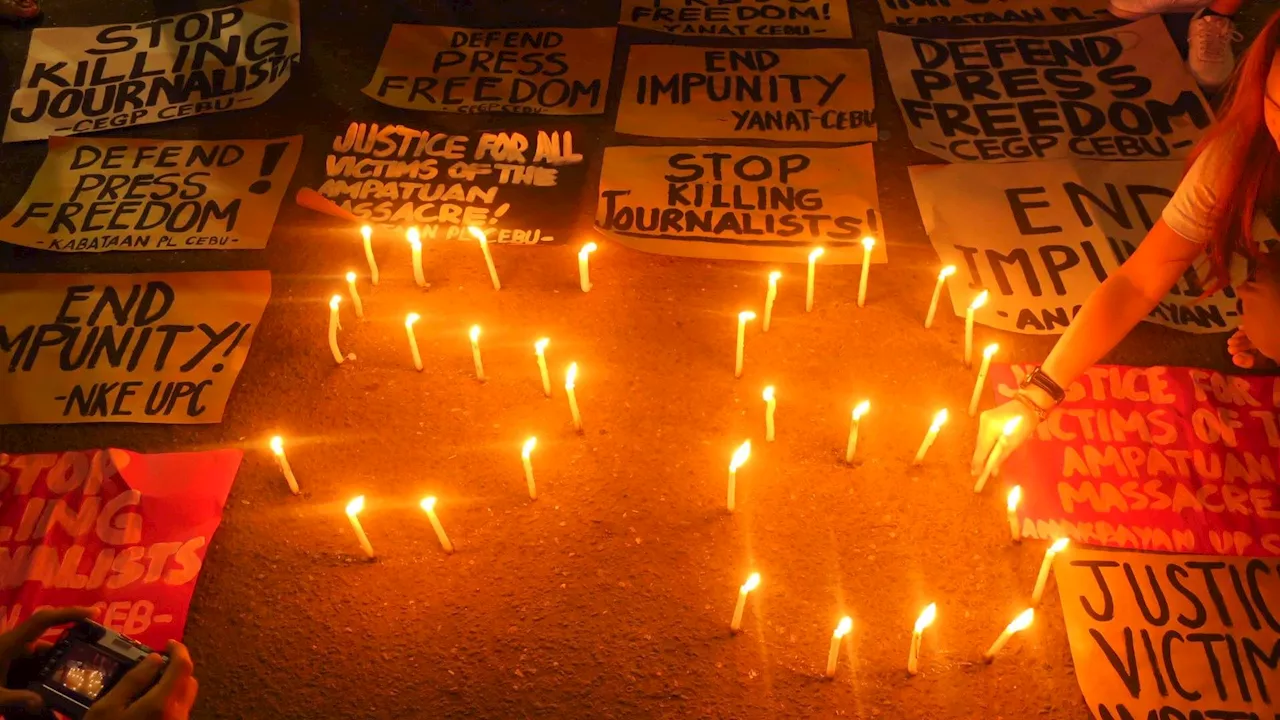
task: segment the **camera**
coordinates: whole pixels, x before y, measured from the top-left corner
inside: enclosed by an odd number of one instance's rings
[[[155,651],[132,639],[89,620],[82,620],[69,627],[48,652],[36,679],[29,687],[43,698],[47,706],[75,720],[80,720],[97,700],[106,694],[124,675]],[[156,676],[157,683],[169,659],[164,655],[165,664]]]

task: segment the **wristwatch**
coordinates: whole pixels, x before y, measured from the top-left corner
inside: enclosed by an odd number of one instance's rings
[[[1020,384],[1019,388],[1024,390],[1030,387],[1035,387],[1045,392],[1052,400],[1055,405],[1062,403],[1066,395],[1065,390],[1046,374],[1042,370],[1038,365]]]

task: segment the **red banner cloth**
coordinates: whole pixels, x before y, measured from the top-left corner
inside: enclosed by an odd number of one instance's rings
[[[96,606],[101,610],[97,621],[157,649],[182,636],[188,608],[207,548],[220,522],[223,508],[243,455],[234,450],[149,455],[112,449],[0,456],[0,622],[6,630],[44,606]]]
[[[1235,376],[1198,368],[1097,366],[1069,388],[1067,398],[1007,462],[1002,477],[1006,486],[1021,485],[1023,493],[1018,519],[1024,537],[1043,538],[1069,537],[1078,542],[1105,546],[1186,553],[1259,556],[1280,556],[1280,487],[1275,476],[1280,454],[1277,407],[1280,402],[1280,376]],[[1032,365],[996,365],[990,372],[997,403],[1009,399]]]

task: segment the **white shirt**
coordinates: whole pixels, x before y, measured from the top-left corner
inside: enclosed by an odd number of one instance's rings
[[[1183,238],[1198,244],[1207,244],[1212,236],[1212,213],[1217,200],[1213,179],[1216,172],[1210,151],[1202,154],[1191,166],[1162,212],[1162,218],[1171,229]]]

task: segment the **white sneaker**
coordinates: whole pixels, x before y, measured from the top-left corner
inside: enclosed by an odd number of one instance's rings
[[[1187,64],[1192,75],[1200,86],[1208,90],[1216,90],[1226,83],[1234,68],[1235,60],[1231,41],[1242,41],[1243,37],[1236,30],[1230,18],[1217,15],[1208,15],[1201,11],[1191,21],[1189,29],[1189,50]]]
[[[1135,20],[1151,15],[1155,15],[1171,13],[1188,13],[1200,10],[1207,6],[1212,0],[1110,0],[1109,7],[1111,14],[1124,19]]]

